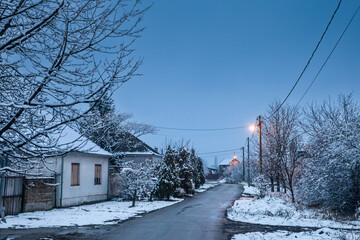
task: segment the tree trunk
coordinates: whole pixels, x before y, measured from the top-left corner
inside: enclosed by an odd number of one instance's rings
[[[284,179],[282,182],[283,183],[284,193],[287,193],[286,183]]]
[[[150,194],[149,201],[152,202],[153,200],[153,190]]]
[[[276,180],[277,192],[280,192],[280,180],[277,176]]]
[[[294,191],[292,187],[292,185],[289,190],[290,190],[291,194],[291,198],[293,203],[295,203]]]
[[[135,204],[137,192],[135,188],[132,202],[132,207],[135,207]]]
[[[273,177],[270,178],[271,184],[271,192],[274,192],[275,190],[274,185],[274,181]]]

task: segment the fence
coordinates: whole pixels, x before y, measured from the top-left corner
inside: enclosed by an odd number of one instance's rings
[[[24,178],[19,176],[7,176],[6,178],[5,176],[5,181],[3,198],[3,202],[5,209],[5,215],[15,215],[21,212],[22,212],[23,189],[23,184]]]

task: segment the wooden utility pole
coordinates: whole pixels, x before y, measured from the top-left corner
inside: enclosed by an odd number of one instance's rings
[[[245,152],[244,147],[242,147],[243,162],[243,181],[245,181],[245,156],[244,152],[244,150]]]
[[[248,174],[247,175],[247,179],[248,185],[250,188],[250,164],[249,149],[249,137],[247,137],[247,165],[248,163],[247,170]]]
[[[259,116],[258,119],[259,123],[258,121],[259,135],[259,159],[260,171],[260,175],[264,174],[263,173],[262,162],[262,131],[261,133],[262,123],[261,116]]]

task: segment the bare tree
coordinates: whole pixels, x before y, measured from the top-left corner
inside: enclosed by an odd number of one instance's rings
[[[113,91],[137,74],[141,61],[134,58],[132,44],[139,36],[143,29],[139,25],[147,8],[141,5],[139,0],[74,0],[70,1],[46,0],[13,0],[15,1],[0,1],[0,140],[1,146],[0,155],[7,159],[12,168],[0,166],[0,170],[20,171],[34,167],[38,161],[43,161],[48,157],[59,153],[59,148],[56,137],[64,125],[76,121],[84,116],[96,105],[106,92]]]
[[[275,191],[274,184],[276,184],[277,190],[279,192],[282,186],[285,192],[289,189],[294,201],[294,190],[293,185],[296,169],[299,165],[297,156],[298,146],[298,142],[300,135],[298,129],[299,112],[296,108],[288,106],[283,106],[280,110],[275,113],[271,118],[264,122],[264,134],[263,138],[264,140],[264,158],[265,174],[269,177],[270,181],[271,190]],[[279,103],[276,103],[269,106],[268,112],[271,113],[277,108]]]

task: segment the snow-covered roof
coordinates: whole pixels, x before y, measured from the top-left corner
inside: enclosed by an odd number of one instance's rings
[[[78,133],[70,127],[69,126],[65,126],[62,131],[59,138],[58,139],[58,148],[59,148],[64,151],[68,151],[73,149],[74,151],[93,154],[101,155],[106,156],[111,156],[113,155],[109,152],[104,150],[99,146],[90,140]]]
[[[148,151],[144,152],[126,152],[123,154],[128,155],[149,155],[162,156],[159,154],[151,151]]]
[[[229,165],[230,163],[233,159],[234,158],[229,158],[231,159],[225,159],[221,161],[219,165]]]

